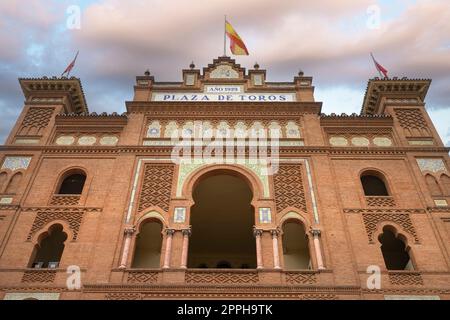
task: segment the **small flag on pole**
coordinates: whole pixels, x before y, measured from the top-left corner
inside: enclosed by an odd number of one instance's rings
[[[230,46],[231,52],[235,55],[249,55],[248,51],[244,43],[240,37],[228,21],[225,21],[225,30],[226,34],[230,40]]]
[[[75,58],[73,60],[67,67],[61,75],[62,78],[64,74],[67,74],[67,77],[69,77],[70,73],[74,66],[79,53],[79,51],[77,51]]]
[[[387,79],[388,75],[388,71],[380,64],[376,61],[372,53],[371,52],[371,56],[375,65],[375,66],[381,77],[382,77],[382,73]]]

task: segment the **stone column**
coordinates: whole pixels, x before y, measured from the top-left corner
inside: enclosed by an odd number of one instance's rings
[[[277,269],[281,269],[280,264],[279,253],[278,244],[278,240],[279,230],[277,229],[275,229],[270,231],[272,236],[273,252],[274,268]]]
[[[134,226],[129,226],[124,229],[124,234],[125,240],[122,255],[121,262],[119,268],[122,269],[126,269],[127,267],[127,262],[130,248],[131,240],[132,236],[136,230]]]
[[[170,268],[171,253],[172,247],[172,243],[173,235],[175,232],[175,230],[173,229],[166,229],[166,246],[164,260],[163,268],[165,269]]]
[[[187,267],[188,254],[189,238],[191,234],[191,229],[184,229],[183,231],[182,229],[183,239],[182,249],[181,258],[181,268],[186,269]]]
[[[319,239],[321,232],[319,229],[313,229],[312,228],[311,233],[313,237],[313,240],[316,256],[318,267],[318,269],[325,269],[323,262],[322,253],[321,251],[320,238]]]
[[[254,228],[254,235],[256,239],[256,245],[257,263],[257,269],[262,269],[263,267],[262,249],[261,242],[261,238],[263,231],[260,229],[258,229]]]

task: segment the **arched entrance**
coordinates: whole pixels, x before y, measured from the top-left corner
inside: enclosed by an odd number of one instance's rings
[[[254,215],[254,209],[251,203],[253,195],[248,183],[239,175],[232,171],[219,170],[211,172],[199,179],[193,190],[193,199],[195,203],[191,209],[190,220],[192,227],[192,234],[189,245],[188,268],[256,268],[256,249],[253,235]]]

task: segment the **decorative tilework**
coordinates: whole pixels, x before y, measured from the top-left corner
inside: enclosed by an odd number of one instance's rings
[[[214,69],[210,72],[210,76],[208,76],[212,79],[215,78],[220,79],[224,79],[239,78],[239,76],[238,72],[234,70],[231,66],[227,65],[219,65]]]
[[[384,137],[376,137],[373,139],[373,143],[378,146],[385,147],[391,146],[392,144],[392,140],[390,138]]]
[[[31,161],[31,157],[16,157],[6,156],[2,166],[2,169],[9,169],[13,171],[20,169],[27,169]]]
[[[34,144],[38,144],[40,140],[41,139],[35,138],[17,138],[14,143],[17,144],[27,144],[25,145]]]
[[[23,300],[28,299],[47,300],[59,300],[60,294],[61,293],[52,293],[46,292],[42,293],[34,292],[16,292],[12,293],[6,293],[4,297],[4,300]]]
[[[192,161],[187,161],[182,159],[179,166],[179,170],[177,184],[177,197],[181,197],[182,193],[182,188],[188,176],[193,172],[203,166],[211,164],[207,159],[203,160],[199,160],[195,159]],[[270,195],[268,178],[267,171],[267,166],[264,162],[266,161],[260,161],[256,163],[252,163],[247,159],[233,159],[233,163],[242,165],[249,169],[258,176],[264,188],[264,197],[269,197]]]
[[[186,219],[186,208],[184,207],[176,207],[174,210],[174,222],[177,223],[184,223]]]
[[[186,80],[185,84],[189,86],[193,86],[195,83],[195,78],[196,78],[195,74],[187,74],[186,76]]]
[[[418,158],[417,161],[418,165],[422,172],[427,171],[433,172],[434,173],[442,171],[447,172],[445,165],[442,159],[430,158]]]
[[[346,138],[344,137],[331,137],[329,140],[330,144],[333,146],[347,146],[348,144],[348,142]]]
[[[118,140],[119,140],[117,136],[103,136],[100,140],[100,145],[112,146],[117,144]]]
[[[95,143],[97,139],[95,136],[83,136],[78,139],[78,144],[81,145],[91,145],[95,144]]]
[[[351,140],[352,144],[356,146],[367,146],[371,143],[370,142],[367,138],[363,137],[353,137]]]
[[[408,140],[409,145],[420,145],[418,146],[427,145],[434,145],[434,144],[433,140]]]
[[[259,208],[259,217],[260,223],[270,223],[272,222],[271,213],[271,209],[269,208]]]
[[[448,206],[448,204],[446,200],[444,199],[436,199],[438,200],[434,200],[435,205],[440,207],[443,206]]]
[[[66,136],[61,136],[56,139],[55,143],[58,145],[71,145],[75,142],[75,138],[76,137],[70,136],[64,135]]]
[[[11,204],[13,200],[13,198],[7,197],[3,197],[5,198],[0,198],[0,204]]]

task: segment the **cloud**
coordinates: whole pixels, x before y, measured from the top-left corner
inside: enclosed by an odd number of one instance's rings
[[[313,1],[299,0],[276,1],[248,0],[207,1],[199,0],[184,1],[142,0],[129,1],[109,0],[30,0],[25,7],[18,1],[0,2],[0,41],[9,45],[0,47],[0,69],[2,118],[0,137],[4,137],[22,106],[22,98],[17,81],[18,76],[60,75],[78,49],[80,53],[73,75],[81,77],[91,111],[124,111],[124,101],[132,98],[134,78],[149,68],[157,80],[166,81],[181,80],[181,68],[186,68],[192,60],[201,68],[223,53],[223,19],[225,14],[246,43],[250,53],[250,57],[237,57],[237,62],[249,68],[257,61],[267,72],[270,81],[290,81],[301,68],[308,75],[313,76],[317,100],[323,99],[325,112],[359,111],[368,78],[378,75],[369,56],[371,50],[391,75],[434,79],[427,98],[428,110],[442,110],[439,117],[450,118],[448,105],[450,72],[450,5],[447,0],[424,1],[392,0],[317,0]],[[66,29],[67,7],[78,3],[82,5],[81,30]],[[380,23],[379,29],[368,29],[368,6],[379,3]],[[3,105],[15,110],[6,117]],[[448,129],[441,125],[439,131],[444,138]]]

